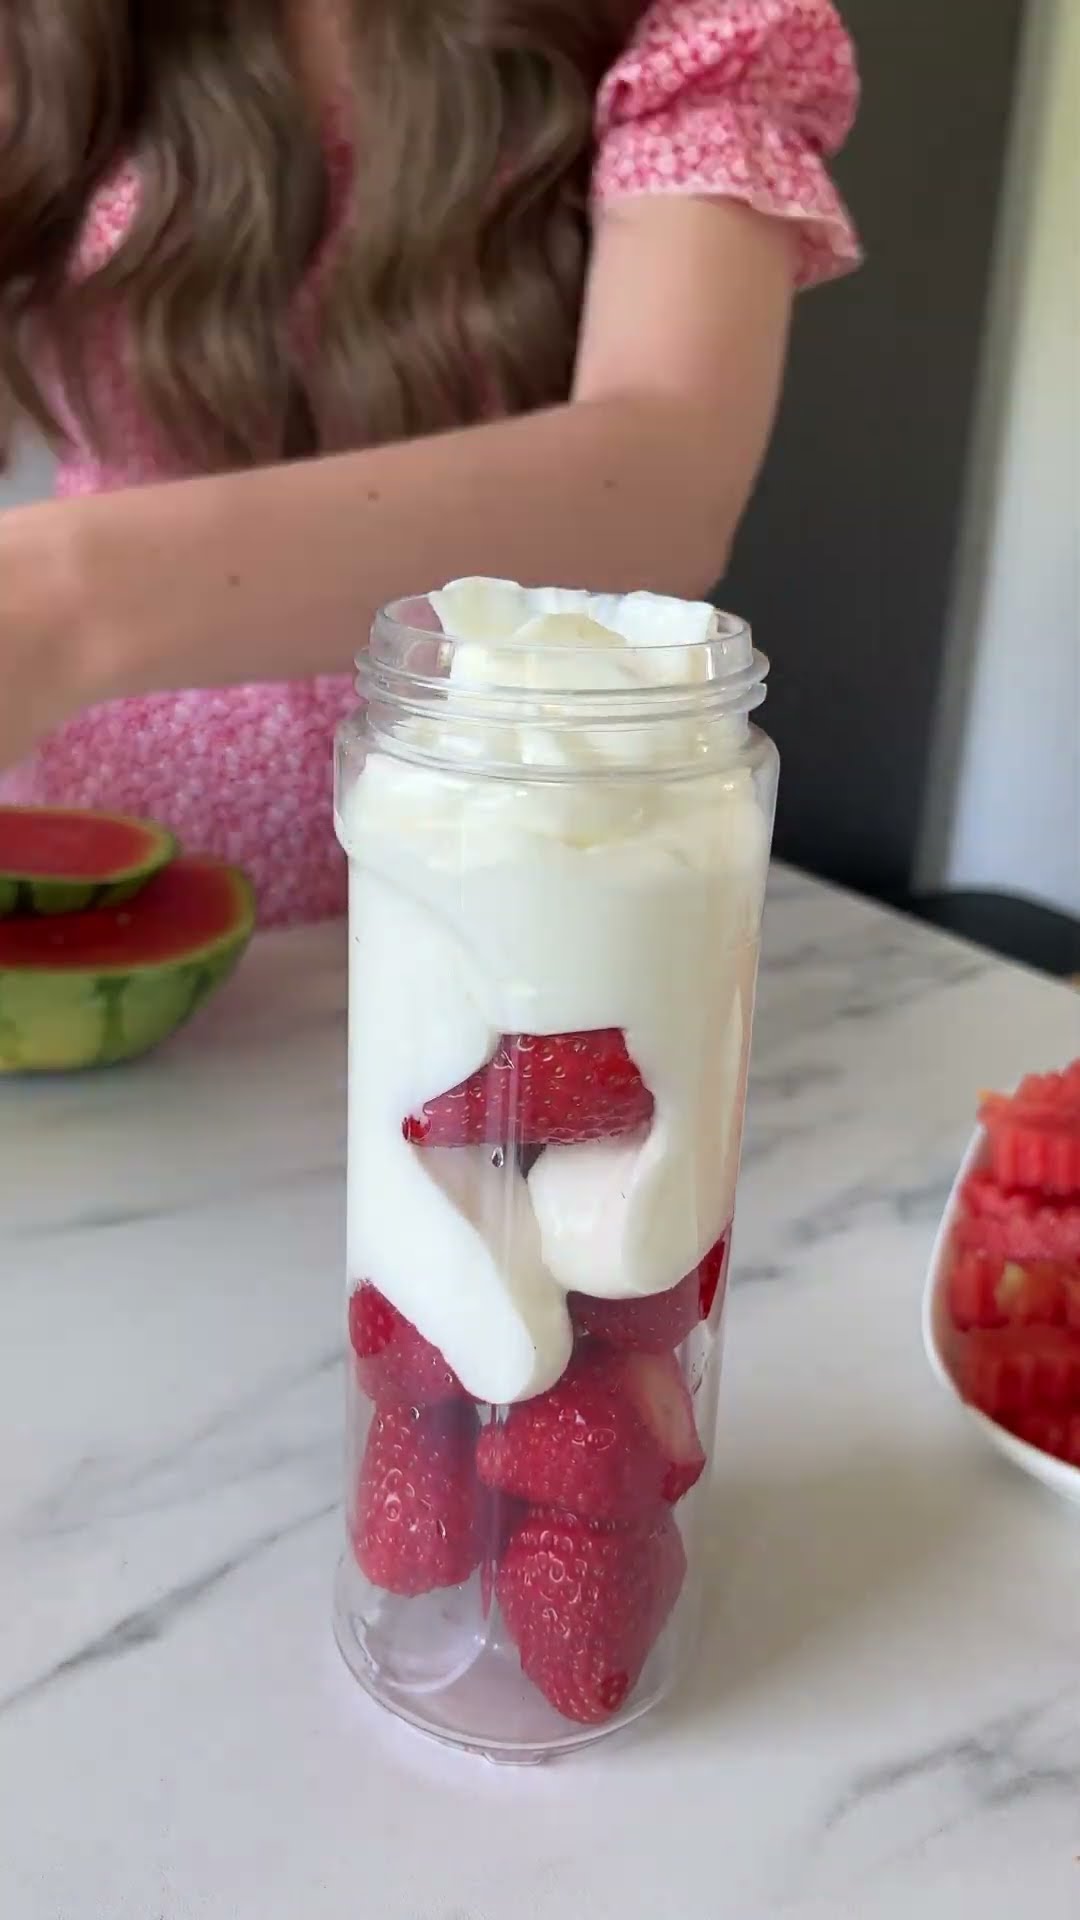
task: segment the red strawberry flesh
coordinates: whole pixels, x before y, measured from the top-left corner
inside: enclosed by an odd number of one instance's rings
[[[405,1119],[402,1131],[411,1143],[428,1147],[483,1145],[505,1148],[576,1144],[624,1136],[651,1122],[655,1103],[630,1055],[622,1032],[611,1029],[548,1036],[504,1035],[491,1061],[467,1080],[424,1105],[420,1113]]]
[[[659,1294],[634,1299],[602,1299],[582,1293],[570,1293],[568,1300],[572,1320],[577,1332],[592,1336],[615,1348],[655,1354],[670,1353],[689,1337],[697,1325],[710,1319],[725,1266],[727,1246],[726,1236],[707,1254],[699,1266],[674,1287]]]
[[[622,1368],[624,1388],[651,1435],[655,1449],[664,1463],[661,1497],[674,1506],[699,1481],[707,1462],[697,1430],[692,1401],[676,1359],[672,1356],[627,1354]]]
[[[690,1395],[674,1357],[637,1353],[610,1353],[588,1346],[580,1350],[559,1383],[546,1393],[510,1408],[504,1421],[487,1427],[480,1436],[476,1460],[480,1477],[488,1486],[538,1506],[560,1508],[597,1521],[624,1522],[637,1519],[661,1502],[676,1503],[700,1477],[706,1461],[696,1429]]]

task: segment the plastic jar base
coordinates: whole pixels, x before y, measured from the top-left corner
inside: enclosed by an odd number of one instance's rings
[[[655,1648],[630,1701],[620,1714],[599,1726],[573,1726],[553,1710],[521,1672],[516,1652],[494,1612],[480,1628],[479,1575],[464,1587],[410,1601],[376,1593],[346,1551],[339,1564],[334,1595],[334,1635],[349,1672],[373,1701],[409,1726],[447,1746],[504,1765],[533,1766],[581,1750],[627,1729],[668,1698],[677,1680],[675,1635],[686,1652],[685,1616],[669,1627]],[[432,1651],[452,1646],[455,1654],[443,1671],[435,1673]],[[683,1594],[679,1616],[692,1596]]]

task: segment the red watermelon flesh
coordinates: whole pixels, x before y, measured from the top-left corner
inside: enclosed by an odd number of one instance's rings
[[[0,1071],[62,1071],[134,1058],[160,1042],[182,1024],[232,971],[253,933],[255,912],[251,885],[239,871],[209,859],[182,856],[152,878],[134,899],[124,904],[51,919],[27,917],[0,921]]]
[[[112,904],[132,898],[177,852],[175,840],[165,828],[125,816],[58,808],[0,807],[0,915],[21,914],[57,915]]]

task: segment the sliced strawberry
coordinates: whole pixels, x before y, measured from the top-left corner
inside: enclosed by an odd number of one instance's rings
[[[1063,1325],[1067,1319],[1070,1277],[1068,1270],[1052,1263],[1033,1262],[1025,1265],[988,1254],[960,1250],[949,1275],[948,1298],[952,1322],[960,1330],[1001,1328],[1010,1325]]]
[[[641,1298],[613,1300],[572,1292],[567,1299],[576,1331],[598,1338],[611,1347],[657,1354],[669,1353],[682,1344],[698,1324],[710,1318],[726,1263],[727,1245],[726,1236],[707,1254],[699,1266],[674,1287],[662,1293]]]
[[[665,1466],[661,1492],[664,1500],[674,1505],[700,1480],[707,1461],[697,1430],[690,1394],[675,1357],[628,1353],[622,1367],[623,1387],[642,1419]]]
[[[1075,1466],[1080,1467],[1080,1415],[1035,1412],[1016,1417],[1008,1423],[1010,1429],[1019,1438],[1042,1451]]]
[[[1080,1203],[1055,1203],[1044,1201],[1029,1193],[1004,1190],[990,1173],[978,1172],[968,1177],[961,1192],[962,1212],[956,1228],[957,1245],[1019,1262],[1046,1261],[1068,1264],[1080,1263]]]
[[[674,1503],[698,1480],[705,1465],[689,1393],[674,1357],[637,1353],[609,1353],[589,1347],[580,1349],[560,1382],[546,1394],[511,1407],[504,1422],[487,1427],[481,1436],[477,1456],[480,1478],[489,1486],[544,1507],[559,1507],[598,1521],[630,1521],[663,1500]]]
[[[651,1121],[654,1100],[628,1052],[623,1034],[613,1029],[547,1036],[505,1035],[491,1061],[463,1083],[425,1105],[419,1115],[403,1121],[404,1137],[414,1144],[432,1147],[482,1146],[519,1147],[582,1143],[622,1136]]]
[[[478,1417],[474,1408],[459,1401],[419,1410],[403,1406],[378,1408],[373,1415],[360,1474],[351,1529],[353,1550],[361,1570],[374,1585],[401,1596],[412,1597],[440,1588],[458,1586],[468,1579],[480,1561],[482,1542],[481,1496],[475,1474],[474,1454]]]
[[[1080,1198],[1080,1060],[1061,1073],[1026,1076],[1013,1096],[987,1095],[981,1104],[979,1118],[988,1133],[992,1171],[1002,1187],[1026,1189],[1051,1199]]]
[[[1080,1341],[1066,1329],[1051,1327],[1009,1327],[995,1331],[973,1331],[962,1338],[957,1350],[955,1368],[956,1381],[964,1398],[991,1418],[1008,1422],[1032,1412],[1063,1412],[1080,1408]]]
[[[486,1485],[538,1505],[561,1507],[597,1520],[629,1520],[660,1502],[666,1467],[648,1429],[624,1391],[617,1361],[583,1348],[555,1387],[530,1401],[511,1406],[503,1423],[488,1426],[480,1436],[476,1459],[480,1476]]]
[[[678,1528],[670,1514],[661,1511],[632,1528],[603,1528],[571,1515],[538,1511],[528,1517],[511,1538],[495,1584],[504,1620],[519,1652],[523,1671],[561,1715],[580,1724],[601,1724],[616,1715],[633,1693],[646,1662],[678,1598],[686,1573],[686,1558]]]
[[[356,1376],[363,1391],[378,1406],[403,1402],[420,1406],[469,1397],[457,1376],[439,1351],[371,1284],[366,1282],[349,1298],[349,1334],[356,1361]]]

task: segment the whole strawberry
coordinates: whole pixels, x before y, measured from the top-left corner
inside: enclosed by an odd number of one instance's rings
[[[403,1402],[422,1407],[449,1400],[469,1398],[460,1380],[441,1353],[371,1284],[366,1282],[349,1298],[349,1335],[356,1362],[356,1376],[361,1389],[378,1407]]]
[[[630,1056],[622,1032],[612,1029],[548,1036],[504,1035],[492,1060],[461,1084],[426,1104],[419,1114],[405,1119],[402,1132],[412,1143],[429,1147],[570,1145],[622,1136],[651,1121],[655,1102]]]
[[[363,1573],[375,1586],[409,1598],[466,1582],[479,1563],[482,1549],[482,1494],[476,1479],[474,1458],[478,1418],[474,1407],[463,1402],[449,1402],[421,1410],[408,1406],[379,1406],[373,1414],[358,1482],[351,1526],[353,1552]]]
[[[638,1519],[664,1501],[674,1505],[700,1477],[705,1463],[689,1394],[674,1356],[609,1352],[588,1346],[579,1351],[561,1380],[548,1392],[510,1408],[504,1422],[485,1427],[477,1446],[477,1466],[481,1479],[493,1489],[543,1507],[557,1507],[593,1520],[619,1522]]]
[[[663,1510],[631,1528],[603,1528],[573,1515],[536,1511],[519,1526],[506,1549],[496,1581],[497,1597],[508,1629],[518,1649],[523,1671],[560,1714],[575,1722],[598,1725],[618,1713],[631,1696],[681,1590],[687,1563],[678,1528],[671,1514]]]
[[[727,1244],[726,1236],[715,1245],[696,1268],[674,1287],[654,1295],[630,1299],[599,1298],[575,1292],[567,1296],[571,1317],[576,1331],[593,1336],[614,1348],[656,1354],[670,1353],[684,1342],[697,1325],[710,1319],[726,1262]]]

